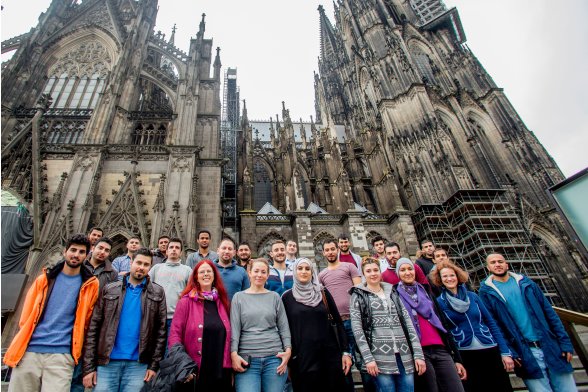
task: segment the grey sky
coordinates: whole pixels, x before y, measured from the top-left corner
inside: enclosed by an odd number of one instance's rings
[[[564,0],[557,2],[542,0],[446,0],[446,5],[458,7],[470,47],[499,86],[503,88],[524,122],[536,135],[568,176],[588,166],[588,157],[583,147],[588,146],[588,119],[587,100],[588,74],[585,70],[588,59],[588,2],[581,0]],[[321,2],[332,21],[332,1],[257,0],[253,1],[202,0],[198,1],[162,0],[156,26],[169,37],[173,24],[177,23],[176,46],[187,51],[190,37],[196,35],[202,12],[207,13],[205,38],[213,38],[215,47],[220,45],[223,68],[237,67],[242,99],[246,99],[250,119],[266,119],[281,113],[281,102],[285,101],[293,118],[307,120],[314,114],[313,71],[317,70],[317,58],[319,54],[319,20],[317,7]],[[50,0],[27,0],[25,13],[22,0],[2,0],[2,40],[20,34],[37,24],[38,15],[48,7]]]

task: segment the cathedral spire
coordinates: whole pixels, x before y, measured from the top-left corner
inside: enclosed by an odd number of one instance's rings
[[[246,101],[247,100],[243,99],[243,107],[241,123],[241,128],[244,129],[249,125],[248,114],[247,112]]]
[[[220,72],[222,64],[221,65],[220,54],[220,47],[217,47],[216,50],[216,55],[215,60],[213,65],[214,67],[214,79],[219,80],[220,80]]]
[[[335,36],[334,29],[330,21],[326,15],[323,6],[319,4],[318,10],[320,14],[320,45],[321,59],[330,58],[330,59],[335,58],[336,48],[336,41]]]
[[[198,36],[202,37],[204,36],[205,28],[205,18],[206,14],[204,12],[202,15],[201,23],[200,21],[199,27]]]
[[[168,42],[171,45],[175,45],[175,33],[177,29],[176,26],[175,22],[172,29],[172,32],[170,38]]]

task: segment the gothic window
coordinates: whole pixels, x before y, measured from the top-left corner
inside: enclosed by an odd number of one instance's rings
[[[141,78],[140,81],[140,93],[137,111],[142,112],[149,112],[172,113],[173,111],[171,100],[167,94],[160,87],[148,80]]]
[[[147,124],[139,123],[136,126],[132,135],[132,144],[139,145],[161,145],[165,144],[166,139],[167,135],[167,130],[165,124],[155,124],[151,123]]]
[[[253,168],[254,192],[254,208],[257,212],[264,206],[266,202],[272,203],[272,185],[270,177],[266,167],[259,159],[254,161]]]
[[[53,97],[52,108],[82,109],[92,109],[96,106],[100,93],[104,90],[105,81],[110,68],[111,60],[106,48],[98,42],[87,42],[78,45],[60,58],[48,71],[48,80],[43,91]]]
[[[429,56],[421,51],[422,50],[418,49],[413,53],[413,57],[424,83],[433,83],[436,81],[431,64],[431,60]]]

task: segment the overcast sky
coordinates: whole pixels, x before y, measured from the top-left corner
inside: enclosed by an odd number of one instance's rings
[[[504,90],[528,128],[533,131],[554,158],[567,177],[588,166],[588,71],[588,24],[584,22],[588,16],[588,0],[561,0],[556,2],[544,0],[445,0],[447,7],[457,6],[466,33],[467,44],[497,83]],[[246,99],[250,119],[267,119],[281,113],[281,102],[285,101],[293,119],[309,120],[314,111],[313,71],[317,71],[317,58],[319,54],[319,17],[317,6],[322,2],[332,22],[332,0],[256,0],[252,1],[202,0],[162,0],[156,26],[169,37],[173,24],[177,23],[176,46],[187,51],[190,37],[195,36],[202,13],[207,13],[205,38],[213,38],[215,47],[220,45],[223,68],[236,66],[242,99]],[[2,0],[1,26],[2,40],[26,32],[37,23],[38,15],[48,7],[50,0],[26,0],[26,12],[23,12],[23,0]]]

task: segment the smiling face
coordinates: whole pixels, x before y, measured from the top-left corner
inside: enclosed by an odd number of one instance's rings
[[[440,272],[440,276],[442,283],[444,287],[451,291],[454,291],[457,287],[459,283],[457,276],[455,272],[452,268],[443,268]]]
[[[238,249],[237,254],[238,257],[240,261],[247,262],[251,257],[251,251],[248,245],[240,245]]]
[[[333,240],[332,242],[325,242],[323,245],[323,255],[329,263],[336,263],[338,258],[338,249],[336,244]]]
[[[94,246],[95,245],[97,240],[103,236],[103,232],[102,231],[97,229],[93,229],[88,236],[88,238],[91,244],[91,246]]]
[[[286,258],[286,249],[284,244],[280,242],[279,242],[272,244],[270,255],[275,263],[279,263],[280,264],[285,262]]]
[[[197,274],[197,281],[200,287],[201,291],[211,291],[212,287],[214,284],[214,272],[211,266],[203,262],[198,269]]]
[[[342,253],[347,254],[348,251],[349,253],[350,245],[351,245],[349,239],[345,238],[346,239],[341,239],[341,237],[338,241],[339,248]]]
[[[226,240],[222,240],[217,251],[219,258],[219,262],[224,265],[227,266],[231,264],[232,260],[235,255],[235,250],[233,241],[224,239]]]
[[[309,283],[312,279],[312,268],[310,264],[300,262],[302,263],[299,263],[296,269],[296,276],[298,281],[303,284]]]
[[[374,242],[373,247],[374,249],[380,257],[384,255],[385,249],[385,244],[383,240],[378,241]]]
[[[400,279],[403,283],[408,284],[410,285],[414,283],[415,279],[415,272],[413,266],[410,264],[406,263],[401,265],[398,272],[398,275]]]
[[[265,263],[257,261],[259,262],[253,262],[248,273],[251,284],[259,289],[264,287],[269,275],[269,267]]]
[[[210,242],[210,235],[207,233],[203,232],[201,233],[200,233],[197,239],[197,242],[200,248],[200,249],[204,250],[208,249]]]
[[[367,283],[373,285],[380,283],[381,279],[381,272],[379,267],[379,263],[374,262],[370,262],[363,265],[362,270]]]
[[[297,246],[296,242],[292,241],[288,241],[287,244],[286,248],[286,252],[290,259],[295,258],[297,251]]]
[[[487,257],[487,267],[490,272],[494,275],[498,277],[503,277],[507,275],[509,269],[508,264],[503,256],[499,254],[492,254]]]
[[[75,269],[79,268],[86,257],[87,251],[86,245],[73,243],[63,253],[65,261],[68,267]]]

